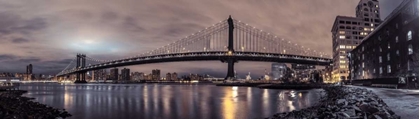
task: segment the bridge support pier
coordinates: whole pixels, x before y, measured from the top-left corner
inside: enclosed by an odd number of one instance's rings
[[[235,60],[233,59],[229,59],[226,61],[228,65],[227,76],[226,75],[225,80],[231,80],[235,78],[234,67]]]

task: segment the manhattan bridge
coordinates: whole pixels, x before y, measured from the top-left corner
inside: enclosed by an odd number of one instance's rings
[[[147,52],[144,52],[135,56],[113,60],[99,60],[88,56],[84,54],[77,54],[75,59],[74,59],[60,72],[55,76],[60,77],[72,75],[76,74],[76,82],[86,82],[85,78],[88,71],[124,66],[136,65],[166,62],[195,61],[200,61],[217,60],[227,64],[227,74],[225,79],[230,79],[234,77],[234,64],[239,61],[249,61],[272,62],[292,63],[318,65],[326,66],[331,64],[331,57],[325,53],[319,52],[307,47],[305,47],[263,31],[240,21],[233,19],[229,16],[229,18],[186,37],[169,44]],[[86,66],[87,63],[91,65]]]

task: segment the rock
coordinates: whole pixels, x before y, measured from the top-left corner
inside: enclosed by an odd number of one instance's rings
[[[368,112],[372,114],[377,112],[380,110],[372,106],[365,104],[363,104],[359,107],[362,111],[367,112]]]
[[[344,113],[351,117],[356,116],[356,114],[355,109],[350,109],[343,112]]]
[[[375,119],[383,119],[381,117],[377,115],[373,115]]]
[[[351,107],[357,111],[361,111],[360,108],[354,105]]]

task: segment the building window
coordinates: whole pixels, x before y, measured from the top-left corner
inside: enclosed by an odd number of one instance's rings
[[[376,5],[374,6],[377,8],[380,6]]]
[[[397,35],[395,38],[396,43],[398,43],[399,39]]]
[[[340,49],[345,49],[345,45],[340,45]]]
[[[388,73],[391,73],[391,66],[389,65],[387,65],[387,66],[388,71],[387,69]]]
[[[368,11],[368,9],[366,8],[364,8],[364,11]]]
[[[374,75],[376,73],[376,69],[374,67],[373,71]]]
[[[388,53],[387,56],[387,61],[390,61],[390,53]]]
[[[390,47],[390,43],[388,43],[388,49],[392,48]]]
[[[339,31],[339,34],[345,34],[345,31]]]
[[[407,34],[407,40],[411,40],[412,38],[412,31],[409,31]]]
[[[396,29],[398,29],[398,23],[396,23]]]
[[[373,12],[378,13],[378,11],[376,10]]]
[[[370,31],[374,31],[374,28],[371,28]]]
[[[372,27],[375,25],[372,23],[369,25]]]
[[[352,46],[346,46],[347,49],[352,49]]]
[[[383,72],[382,67],[380,67],[379,70],[379,74],[382,74]]]
[[[382,58],[383,57],[379,56],[379,63],[382,63]]]
[[[382,52],[382,48],[380,46],[379,48],[379,52]]]
[[[341,59],[345,59],[345,56],[340,56]]]
[[[408,53],[409,55],[413,54],[413,48],[411,44],[409,44],[408,49]]]
[[[346,63],[346,61],[342,60],[340,60],[340,63]]]
[[[345,39],[345,36],[340,35],[339,38],[341,39]]]
[[[364,28],[364,31],[369,31],[371,29],[368,28]]]
[[[362,68],[366,67],[365,66],[363,61],[362,64]]]
[[[362,46],[362,51],[364,51],[364,46]]]
[[[397,50],[396,53],[397,56],[399,56],[399,50]]]
[[[362,60],[364,60],[364,54],[362,54]]]

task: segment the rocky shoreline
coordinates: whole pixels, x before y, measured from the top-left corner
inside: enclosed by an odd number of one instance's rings
[[[72,116],[68,112],[63,109],[56,109],[40,103],[32,101],[33,98],[24,97],[21,95],[25,93],[28,91],[16,90],[10,90],[6,91],[0,91],[0,119],[49,119],[64,118]]]
[[[321,119],[329,119],[336,118],[340,119],[344,118],[359,119],[399,119],[400,117],[390,110],[386,103],[375,94],[373,92],[363,88],[359,88],[339,86],[333,86],[329,87],[324,87],[324,93],[321,99],[318,103],[311,107],[302,110],[280,113],[274,115],[268,118],[269,119],[312,119],[316,118]]]

